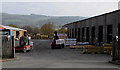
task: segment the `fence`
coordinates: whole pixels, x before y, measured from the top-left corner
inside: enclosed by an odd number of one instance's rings
[[[8,38],[8,36],[2,36],[2,58],[14,58],[15,57],[15,53],[14,42],[14,37],[13,36]]]
[[[113,57],[112,55],[112,61],[120,61],[120,38],[118,38],[114,37],[113,40],[113,49],[112,53]]]

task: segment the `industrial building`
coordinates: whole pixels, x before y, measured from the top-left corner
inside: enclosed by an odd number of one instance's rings
[[[67,26],[68,32],[67,31],[68,35],[68,38],[75,38],[78,40],[76,41],[83,42],[88,42],[92,44],[97,44],[106,43],[110,44],[108,43],[112,43],[113,36],[119,36],[120,38],[120,10],[116,10],[116,11],[111,12],[96,16],[82,20],[74,22],[64,25],[66,28]]]

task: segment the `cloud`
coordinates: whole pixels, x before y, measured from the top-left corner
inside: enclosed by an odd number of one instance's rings
[[[91,16],[100,14],[111,11],[115,10],[119,7],[118,6],[117,2],[4,2],[3,5],[3,12],[15,14],[37,14],[48,15],[59,16],[57,15],[62,16]]]
[[[120,0],[2,0],[4,1],[1,0],[1,2],[118,2]]]

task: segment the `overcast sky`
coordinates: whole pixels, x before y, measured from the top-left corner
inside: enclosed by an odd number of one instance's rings
[[[31,0],[27,2],[16,2],[13,0],[13,2],[8,2],[7,0],[3,0],[5,1],[1,3],[0,4],[2,4],[2,11],[0,8],[0,12],[15,14],[38,14],[42,15],[55,16],[86,16],[88,17],[97,15],[113,11],[118,9],[118,1],[120,0],[109,0],[108,2],[108,0],[101,2],[96,1],[98,0],[94,1],[96,0],[90,2],[86,0],[82,0],[79,2],[38,2]],[[34,2],[29,2],[32,1]]]

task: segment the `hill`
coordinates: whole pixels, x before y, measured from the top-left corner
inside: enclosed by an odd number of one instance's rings
[[[80,20],[85,19],[85,17],[77,16],[51,16],[41,15],[33,14],[27,15],[13,14],[4,13],[0,13],[1,16],[2,14],[2,23],[1,24],[5,25],[14,24],[20,26],[24,26],[25,25],[35,27],[41,27],[42,25],[50,22],[56,25],[62,25],[72,22]]]

